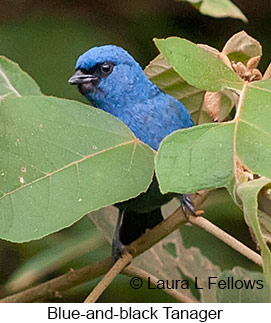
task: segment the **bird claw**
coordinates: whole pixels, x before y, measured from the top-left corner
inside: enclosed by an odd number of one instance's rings
[[[113,263],[114,263],[120,258],[123,256],[126,250],[126,248],[124,244],[118,239],[113,239],[112,244],[112,253]]]
[[[190,196],[185,194],[183,194],[180,198],[181,205],[183,212],[187,218],[188,214],[188,210],[189,211],[195,216],[196,216],[196,212],[191,200]]]
[[[120,240],[120,228],[122,223],[124,212],[125,211],[119,211],[117,222],[115,230],[114,238],[112,242],[112,253],[113,263],[114,263],[120,258],[123,256],[126,250],[125,246]]]

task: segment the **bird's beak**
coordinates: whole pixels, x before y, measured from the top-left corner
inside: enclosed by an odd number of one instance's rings
[[[68,81],[71,85],[78,85],[91,82],[91,81],[99,79],[95,76],[90,74],[87,74],[83,73],[79,68],[71,77]]]

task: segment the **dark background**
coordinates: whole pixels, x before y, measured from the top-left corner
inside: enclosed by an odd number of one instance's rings
[[[259,67],[263,71],[267,66],[270,59],[271,41],[270,31],[271,0],[235,0],[234,2],[248,18],[248,24],[236,19],[228,18],[220,19],[204,16],[189,4],[172,0],[143,0],[111,1],[97,0],[93,1],[69,0],[48,1],[32,0],[0,0],[0,53],[16,62],[36,80],[44,94],[86,101],[78,92],[76,88],[69,85],[66,80],[72,75],[77,57],[93,46],[107,44],[115,44],[125,48],[144,66],[159,53],[152,40],[155,37],[181,36],[198,43],[205,43],[221,50],[225,42],[235,33],[242,29],[260,41],[263,47],[263,57]],[[12,273],[32,257],[48,249],[48,258],[54,254],[54,248],[58,248],[62,243],[79,234],[83,228],[89,227],[90,236],[96,232],[95,227],[86,218],[70,228],[38,241],[22,244],[14,244],[0,240],[0,296],[5,293],[4,285]],[[232,203],[225,191],[219,190],[206,205],[206,214],[210,214],[210,219],[254,248],[240,211]],[[188,247],[192,245],[203,248],[202,252],[223,268],[230,269],[235,265],[245,266],[254,269],[244,258],[221,243],[215,247],[215,238],[207,234],[189,227],[183,229],[183,235]],[[119,277],[104,294],[100,300],[105,302],[120,301],[174,301],[161,291],[147,293],[133,291],[127,287],[129,282],[127,277]],[[55,271],[44,276],[43,281],[65,272],[71,267],[78,268],[91,262],[102,259],[110,253],[110,246],[105,242],[96,250],[67,263]],[[61,295],[60,301],[82,301],[96,282],[90,282]]]
[[[235,2],[248,18],[249,24],[244,23],[240,20],[230,18],[224,19],[218,19],[202,15],[188,3],[171,0],[132,0],[122,1],[118,0],[110,1],[101,0],[97,1],[67,0],[50,1],[30,0],[0,0],[0,53],[19,63],[22,68],[36,79],[45,94],[71,98],[81,98],[75,88],[71,88],[67,83],[68,77],[72,74],[75,61],[80,54],[95,45],[114,44],[124,47],[144,66],[159,53],[151,40],[155,37],[181,36],[198,43],[205,43],[215,47],[221,49],[228,38],[240,30],[244,30],[262,43],[264,56],[260,67],[265,68],[268,63],[271,46],[270,37],[271,30],[270,25],[271,0],[235,0]]]

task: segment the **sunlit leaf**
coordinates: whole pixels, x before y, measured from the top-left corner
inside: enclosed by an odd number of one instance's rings
[[[166,39],[155,39],[155,43],[159,50],[177,73],[191,85],[197,88],[213,92],[221,91],[225,89],[234,89],[241,90],[243,82],[240,77],[229,67],[218,58],[188,40],[176,37],[170,37]]]

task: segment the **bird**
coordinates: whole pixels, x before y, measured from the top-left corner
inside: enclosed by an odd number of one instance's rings
[[[124,48],[113,45],[104,45],[93,47],[81,55],[77,60],[74,73],[68,81],[72,85],[77,85],[80,93],[84,95],[92,105],[113,115],[127,125],[137,138],[157,151],[162,140],[175,130],[192,127],[194,124],[186,107],[177,99],[167,94],[148,79],[139,63]],[[167,203],[174,197],[179,198],[184,211],[188,209],[194,213],[194,208],[189,196],[173,193],[161,194],[155,173],[153,179],[147,191],[134,198],[114,204],[119,210],[119,214],[112,246],[112,255],[115,260],[122,256],[126,246],[143,234],[147,229],[151,229],[163,220],[161,206]]]

